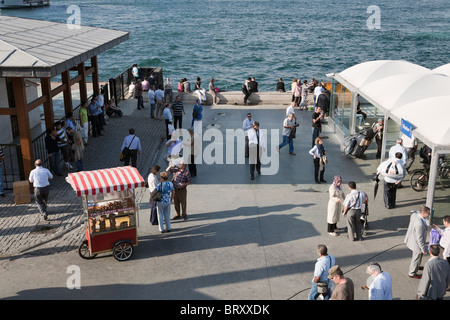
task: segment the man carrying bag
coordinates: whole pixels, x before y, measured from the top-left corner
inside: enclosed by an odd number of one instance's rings
[[[141,146],[139,138],[135,136],[135,132],[134,128],[129,130],[129,135],[125,137],[121,148],[121,161],[124,161],[124,166],[128,166],[131,158],[132,167],[136,167],[137,165],[137,157],[141,152]]]

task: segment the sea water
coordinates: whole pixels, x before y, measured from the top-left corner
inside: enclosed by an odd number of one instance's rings
[[[2,10],[0,14],[66,23],[71,15],[66,9],[72,5],[78,6],[82,25],[131,31],[129,40],[99,55],[100,80],[106,81],[115,76],[134,63],[143,66],[163,68],[164,77],[170,77],[174,84],[186,77],[193,84],[198,76],[202,78],[203,86],[207,87],[210,77],[215,78],[215,85],[222,89],[239,90],[247,77],[255,77],[261,91],[274,91],[279,77],[283,78],[288,89],[293,78],[327,80],[326,73],[336,73],[361,62],[384,59],[403,59],[432,69],[450,62],[450,0],[374,0],[368,1],[332,0],[324,1],[274,0],[106,0],[52,0],[49,7],[9,10]],[[378,9],[372,12],[368,7]],[[374,28],[374,16],[377,20]]]

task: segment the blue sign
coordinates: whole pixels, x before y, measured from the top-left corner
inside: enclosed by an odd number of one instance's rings
[[[400,131],[404,134],[410,138],[411,138],[412,134],[413,127],[412,124],[402,118],[401,121]]]

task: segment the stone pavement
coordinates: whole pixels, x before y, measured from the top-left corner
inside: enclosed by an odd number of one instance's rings
[[[71,250],[81,242],[82,233],[76,236],[63,237],[70,231],[81,226],[83,219],[81,205],[81,199],[77,197],[69,184],[65,180],[68,171],[63,167],[63,177],[54,176],[51,182],[49,201],[49,219],[45,222],[40,216],[32,195],[30,204],[14,204],[14,196],[11,190],[6,192],[6,197],[0,199],[0,256],[6,256],[20,253],[55,239],[59,239],[53,247],[58,252]],[[83,160],[84,170],[93,170],[114,167],[124,165],[119,160],[120,149],[124,138],[128,133],[129,128],[135,128],[136,134],[140,139],[143,151],[138,158],[138,169],[142,176],[147,176],[152,162],[161,144],[165,131],[164,122],[151,120],[148,106],[145,110],[136,110],[136,100],[130,99],[121,102],[120,106],[125,113],[121,118],[115,117],[108,119],[102,137],[89,137],[89,145],[85,147],[85,156]]]
[[[38,239],[31,231],[37,224],[37,211],[33,204],[2,213],[2,227],[8,217],[16,219],[24,210],[28,218],[24,227],[18,224],[2,231],[2,245],[10,237],[13,246],[0,261],[0,299],[125,299],[186,300],[230,299],[235,300],[306,300],[311,286],[317,245],[326,244],[347,276],[355,282],[355,299],[367,300],[367,292],[358,288],[367,281],[366,264],[376,260],[393,277],[394,299],[401,300],[413,299],[419,282],[406,276],[412,254],[403,242],[411,211],[425,202],[426,193],[417,193],[407,186],[399,190],[397,196],[398,207],[390,211],[384,208],[381,185],[377,198],[373,199],[373,176],[378,162],[375,158],[375,144],[367,150],[367,160],[341,156],[339,140],[326,124],[323,129],[329,161],[325,174],[326,184],[314,184],[313,163],[308,151],[311,147],[311,111],[295,111],[300,123],[294,145],[297,156],[288,155],[287,147],[280,149],[278,171],[276,175],[257,175],[254,181],[250,180],[248,164],[200,164],[192,185],[188,187],[188,221],[173,221],[171,233],[160,234],[157,227],[147,222],[150,212],[148,202],[149,192],[143,188],[137,192],[140,203],[138,236],[139,242],[130,261],[118,262],[107,253],[92,260],[80,259],[77,249],[84,236],[81,224],[81,201],[75,197],[69,185],[63,181],[58,185],[67,190],[53,190],[62,200],[50,199],[50,221],[58,221],[60,236],[52,241],[43,242],[57,236],[48,234]],[[370,200],[369,230],[363,242],[350,242],[344,233],[337,237],[330,237],[326,231],[326,213],[329,185],[336,174],[342,175],[345,184],[351,180],[356,181],[358,188],[368,193]],[[214,128],[225,134],[226,129],[240,128],[246,114],[249,110],[261,124],[262,129],[280,129],[280,135],[269,137],[268,145],[281,137],[281,127],[286,107],[282,105],[220,105],[205,107],[203,129]],[[95,147],[98,168],[120,165],[119,160],[101,157],[102,152],[116,158],[124,133],[132,123],[148,144],[160,138],[157,133],[150,138],[139,132],[163,132],[163,123],[139,121],[148,118],[148,109],[141,112],[134,110],[136,101],[129,100],[129,114],[121,119],[111,119],[106,131],[115,137],[116,143],[105,144],[101,142],[105,137],[92,139],[86,157]],[[157,148],[156,143],[153,150],[138,159],[138,168],[145,178],[151,162],[156,161],[164,170],[164,148],[155,156]],[[67,290],[67,267],[71,265],[79,266],[82,273],[81,290]],[[186,106],[185,126],[190,122],[191,105]],[[218,145],[204,138],[203,149]],[[45,266],[47,273],[38,279],[35,274]],[[22,246],[17,246],[13,237],[22,237]],[[342,218],[337,226],[344,227],[346,222]],[[159,126],[151,130],[144,126]],[[47,263],[51,253],[52,263]],[[226,146],[234,142],[226,140]]]

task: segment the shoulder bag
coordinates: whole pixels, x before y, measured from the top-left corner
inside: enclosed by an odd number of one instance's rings
[[[162,198],[162,193],[163,183],[161,183],[160,186],[160,190],[157,190],[153,198],[153,201],[160,202]]]
[[[120,161],[125,161],[125,157],[128,156],[129,152],[129,148],[135,137],[134,135],[133,138],[128,146],[129,147],[124,147],[124,148],[120,154]]]
[[[354,206],[355,206],[358,201],[359,201],[360,193],[361,192],[358,192],[358,196],[355,202],[356,203],[353,203],[349,208],[348,206],[344,213],[345,216],[349,210]]]
[[[328,292],[328,288],[329,280],[325,281],[327,282],[318,282],[317,285],[317,292],[320,294],[327,294]],[[330,256],[328,256],[329,260],[330,270],[331,268],[331,260]]]

